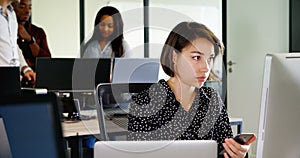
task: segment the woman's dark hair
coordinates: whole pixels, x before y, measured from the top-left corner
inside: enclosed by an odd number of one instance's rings
[[[174,75],[174,66],[172,60],[172,52],[181,53],[182,49],[189,45],[191,45],[194,40],[198,38],[204,38],[211,42],[214,45],[215,57],[219,54],[223,54],[224,47],[222,42],[215,36],[213,32],[204,25],[196,22],[181,22],[171,31],[163,47],[160,60],[161,64],[162,67],[165,73],[171,77],[175,76]],[[212,70],[209,78],[218,80],[218,78]]]
[[[102,16],[107,15],[111,16],[113,17],[114,27],[114,31],[110,38],[111,38],[112,41],[111,42],[112,50],[114,54],[115,57],[122,57],[124,53],[123,42],[123,21],[120,12],[115,8],[111,6],[105,6],[100,9],[97,14],[94,23],[94,29],[92,37],[89,40],[85,45],[83,51],[84,53],[85,51],[85,50],[91,41],[98,40],[96,41],[101,41],[101,37],[98,25],[100,24],[100,20]]]

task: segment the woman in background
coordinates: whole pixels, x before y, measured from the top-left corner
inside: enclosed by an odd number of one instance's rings
[[[209,77],[216,77],[211,70],[215,59],[217,55],[222,55],[224,47],[220,40],[204,25],[194,22],[182,22],[175,27],[171,32],[168,37],[163,48],[160,60],[163,71],[171,77],[166,81],[162,79],[158,83],[153,85],[148,89],[132,97],[133,101],[130,105],[128,128],[129,133],[128,140],[217,140],[219,153],[225,148],[226,152],[220,156],[224,157],[241,158],[245,156],[249,149],[250,145],[239,145],[232,137],[232,131],[226,109],[219,95],[214,89],[202,86]]]
[[[92,37],[88,41],[83,47],[81,54],[81,58],[106,58],[125,57],[129,57],[129,51],[130,49],[128,43],[124,40],[123,33],[123,21],[120,12],[115,8],[111,6],[105,6],[100,9],[97,14],[94,23],[94,29]],[[89,148],[93,148],[96,139],[93,135],[92,137],[83,139],[83,146]]]
[[[129,57],[129,47],[128,43],[124,40],[123,35],[123,21],[120,12],[115,8],[111,6],[105,6],[99,10],[96,16],[94,24],[94,29],[92,37],[89,40],[83,47],[83,52],[80,57],[87,58],[101,58],[122,57]]]

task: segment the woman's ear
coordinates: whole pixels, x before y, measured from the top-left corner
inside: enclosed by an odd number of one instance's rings
[[[172,55],[172,61],[175,65],[177,61],[177,58],[178,54],[174,51],[176,50],[173,50]]]

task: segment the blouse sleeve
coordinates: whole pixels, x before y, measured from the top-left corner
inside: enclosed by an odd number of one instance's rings
[[[88,44],[88,45],[85,51],[84,52],[83,56],[81,57],[84,58],[97,58],[101,57],[99,55],[98,43],[94,41],[93,41],[89,43]]]
[[[127,41],[125,40],[123,40],[124,55],[125,58],[129,58],[133,57],[132,54],[131,49],[130,51],[130,47]]]
[[[217,141],[218,145],[218,150],[219,152],[224,149],[222,143],[224,143],[225,139],[225,138],[229,138],[233,137],[232,129],[230,125],[229,118],[227,111],[227,110],[221,99],[221,98],[217,92],[216,93],[216,90],[214,94],[218,101],[220,108],[220,113],[216,123],[215,122],[214,128],[214,132],[213,139]]]

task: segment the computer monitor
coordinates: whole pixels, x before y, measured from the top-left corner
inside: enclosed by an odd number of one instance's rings
[[[95,143],[94,152],[94,157],[97,158],[103,157],[116,158],[184,158],[217,158],[217,143],[213,140],[165,140],[161,141],[99,141]]]
[[[19,67],[13,67],[9,66],[7,67],[0,66],[0,75],[1,73],[0,82],[0,96],[11,95],[17,95],[21,94],[21,87],[20,76],[20,72]]]
[[[265,59],[264,75],[263,82],[261,104],[259,126],[257,145],[257,158],[272,158],[276,157],[293,158],[300,157],[300,123],[299,125],[300,117],[300,72],[299,74],[300,66],[300,53],[283,53],[279,54],[268,54]]]
[[[37,58],[36,63],[36,87],[41,88],[45,88],[50,91],[59,92],[93,92],[96,86],[100,83],[105,83],[110,82],[111,66],[111,59],[100,59],[92,58],[94,59],[72,58]]]
[[[65,153],[63,143],[63,136],[61,126],[60,118],[58,110],[56,96],[53,94],[46,94],[48,95],[24,96],[16,96],[1,98],[0,101],[0,127],[2,127],[2,130],[0,130],[0,135],[1,139],[3,138],[7,141],[0,142],[1,146],[3,146],[11,150],[6,150],[6,155],[10,155],[14,158],[26,158],[24,157],[36,158],[40,157],[45,158],[65,158]]]
[[[112,81],[112,83],[156,83],[158,80],[159,69],[160,65],[159,60],[158,58],[115,58],[113,70]]]

